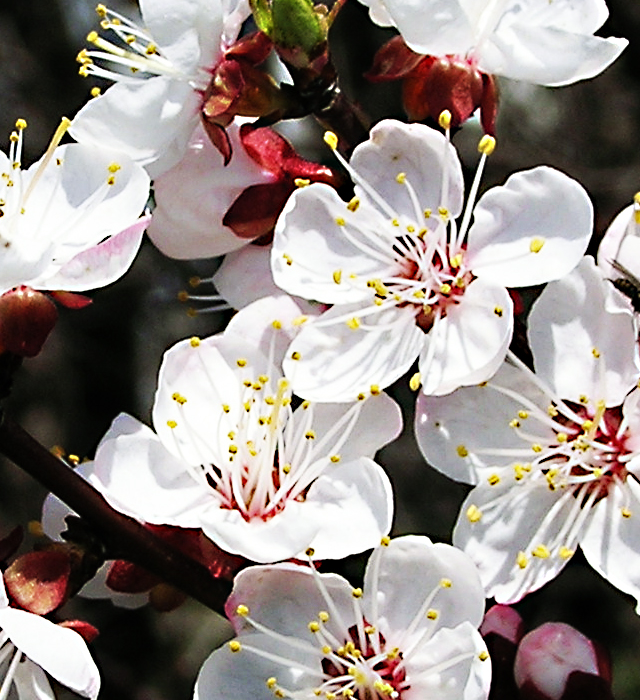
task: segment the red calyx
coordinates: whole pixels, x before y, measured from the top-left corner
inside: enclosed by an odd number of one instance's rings
[[[0,352],[10,352],[21,357],[34,357],[39,353],[46,339],[56,323],[58,315],[56,307],[49,297],[43,293],[25,286],[21,286],[7,292],[0,296]]]
[[[403,103],[409,119],[419,121],[429,118],[436,120],[445,109],[452,114],[452,127],[459,127],[479,108],[481,123],[486,134],[494,135],[498,101],[497,89],[493,76],[482,71],[465,58],[447,55],[438,57],[421,55],[408,48],[398,35],[381,47],[374,58],[373,66],[365,77],[374,82],[403,79]]]
[[[59,607],[66,601],[71,567],[69,558],[67,554],[58,550],[47,550],[27,553],[17,558],[11,565],[4,574],[4,578],[7,592],[10,597],[19,607],[38,615],[45,615]]]

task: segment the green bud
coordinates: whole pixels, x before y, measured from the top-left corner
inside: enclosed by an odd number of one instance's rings
[[[309,56],[313,55],[320,45],[326,42],[328,30],[325,17],[315,9],[312,0],[271,0],[272,33],[270,37],[278,47],[288,50],[297,50]]]

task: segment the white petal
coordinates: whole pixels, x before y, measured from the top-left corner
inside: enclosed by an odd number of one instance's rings
[[[148,232],[153,243],[167,256],[178,259],[193,259],[215,257],[248,245],[248,240],[237,236],[232,230],[222,224],[223,217],[234,201],[244,189],[251,185],[273,181],[276,177],[262,170],[246,153],[240,141],[238,124],[234,122],[226,129],[233,148],[233,155],[228,165],[224,165],[222,156],[212,144],[199,123],[192,135],[185,155],[176,165],[155,179],[154,184],[155,207],[153,219]]]
[[[463,504],[453,534],[454,544],[464,549],[477,565],[487,597],[494,597],[499,604],[516,602],[529,592],[536,590],[559,573],[568,560],[559,555],[561,546],[574,551],[576,546],[577,534],[570,540],[563,537],[557,542],[559,532],[573,512],[577,503],[571,492],[564,489],[551,490],[542,474],[525,475],[520,481],[516,480],[513,471],[507,468],[497,470],[491,475],[493,483],[498,476],[498,481],[492,485],[485,480],[473,489]],[[549,557],[540,557],[532,554],[541,544],[549,550]],[[520,551],[525,556],[523,568],[517,563]]]
[[[459,303],[450,306],[445,317],[427,334],[425,344],[420,356],[419,365],[423,392],[432,395],[445,395],[461,386],[477,384],[491,377],[502,363],[512,336],[513,320],[513,306],[510,296],[504,287],[496,286],[484,279],[478,278],[469,285]]]
[[[591,257],[585,257],[576,270],[563,279],[550,283],[533,305],[529,318],[529,338],[537,374],[563,398],[578,401],[582,394],[595,401],[604,399],[607,406],[620,405],[628,392],[635,384],[639,375],[635,362],[636,355],[635,340],[637,334],[631,311],[621,301],[618,294],[604,278]]]
[[[490,381],[480,386],[461,388],[446,396],[432,397],[420,392],[416,405],[415,429],[417,441],[422,453],[429,464],[451,478],[470,484],[476,484],[484,469],[491,466],[507,466],[513,462],[514,454],[505,451],[513,450],[525,452],[530,448],[511,426],[510,422],[517,418],[520,410],[530,410],[530,406],[514,399],[494,389],[494,385],[518,394],[542,408],[545,413],[548,402],[527,375],[507,363],[503,364]],[[526,431],[538,435],[554,435],[553,431],[536,420],[532,413],[527,419]]]
[[[343,320],[331,323],[332,318],[342,318],[345,314],[357,317],[362,307],[346,305],[334,307],[319,317],[319,323],[306,323],[301,332],[291,345],[283,364],[285,374],[292,382],[293,391],[300,396],[314,401],[331,402],[355,401],[359,394],[368,395],[372,386],[382,390],[404,374],[414,362],[424,341],[425,335],[415,324],[412,309],[394,308],[363,318],[361,327],[353,329]]]
[[[101,95],[92,99],[77,113],[68,132],[80,143],[100,147],[109,147],[125,152],[140,165],[145,166],[151,177],[156,177],[173,166],[183,157],[190,137],[197,123],[198,96],[188,83],[159,76],[131,84],[118,83],[110,87]]]
[[[484,612],[484,592],[475,566],[470,558],[459,549],[442,543],[434,544],[426,537],[409,535],[392,539],[388,546],[382,546],[372,554],[365,571],[363,603],[366,617],[385,635],[388,644],[395,645],[412,624],[417,622],[414,633],[417,637],[424,631],[456,626],[464,622],[469,622],[475,627],[479,626]],[[416,618],[427,598],[436,592],[428,607],[438,611],[436,620],[427,619],[423,611],[420,619]],[[374,620],[377,600],[378,622]],[[379,567],[375,561],[379,554],[380,558]],[[443,579],[452,585],[442,585]]]
[[[127,515],[150,523],[174,525],[185,527],[197,527],[199,523],[199,512],[212,499],[207,486],[192,476],[186,464],[167,451],[153,431],[126,414],[121,414],[115,420],[98,447],[93,465],[93,474],[89,480],[104,496],[113,507]]]
[[[306,507],[306,503],[290,501],[283,510],[267,520],[259,516],[248,521],[243,518],[238,509],[219,508],[214,504],[202,515],[201,524],[202,530],[216,545],[228,552],[239,555],[257,563],[269,563],[289,559],[305,551],[317,533],[319,524]]]
[[[436,213],[440,207],[447,208],[454,218],[460,214],[463,202],[464,184],[461,165],[455,149],[439,131],[418,123],[406,124],[393,120],[385,120],[377,124],[371,131],[369,139],[355,148],[350,164],[396,213],[398,217],[405,216],[420,228],[424,225],[424,212],[427,208]],[[418,211],[411,198],[408,187],[395,179],[400,172],[404,174],[406,182],[414,188],[418,201]],[[446,176],[447,196],[442,190],[444,172]]]
[[[481,636],[472,624],[464,622],[452,629],[441,629],[425,643],[421,644],[405,661],[406,674],[411,680],[410,687],[402,692],[402,700],[421,700],[432,697],[441,700],[486,700],[489,692],[491,677],[491,664],[486,656],[484,662],[480,658],[480,654],[486,654],[486,648]]]
[[[474,33],[466,13],[458,0],[385,0],[385,8],[410,48],[419,53],[434,55],[451,54],[466,54],[473,44]]]
[[[517,287],[538,284],[562,277],[575,267],[585,250],[592,232],[593,208],[586,192],[575,180],[552,168],[543,166],[513,174],[503,186],[495,187],[483,195],[474,210],[474,223],[469,231],[467,261],[476,276],[491,280],[499,280],[505,287]]]
[[[271,269],[271,248],[267,246],[245,245],[244,247],[226,254],[221,265],[213,276],[213,282],[220,295],[235,309],[242,309],[253,302],[266,296],[280,295],[282,291],[274,282]]]
[[[366,285],[366,281],[373,278],[386,278],[400,272],[393,259],[392,240],[397,233],[389,221],[370,205],[363,204],[352,212],[331,186],[317,183],[296,191],[289,199],[277,223],[273,242],[271,264],[275,283],[290,294],[327,303],[340,304],[362,301],[372,297],[371,290]]]
[[[581,545],[586,559],[593,568],[618,589],[633,596],[637,602],[636,612],[640,612],[640,485],[635,477],[628,477],[623,485],[610,487],[607,496],[594,505],[591,519],[582,538]],[[630,517],[623,516],[623,508],[625,513],[630,513]]]
[[[15,670],[14,681],[18,694],[18,700],[57,700],[53,691],[46,675],[42,669],[27,658],[24,658]]]
[[[382,447],[397,438],[402,429],[402,415],[399,405],[385,393],[381,393],[356,404],[317,403],[306,409],[300,407],[292,414],[291,433],[295,435],[305,433],[307,421],[307,411],[312,411],[312,416],[309,426],[314,432],[316,436],[308,454],[312,458],[322,458],[339,451],[342,463],[363,456],[372,457]],[[338,448],[334,447],[338,441],[342,443]],[[347,414],[356,418],[347,418]]]
[[[311,512],[304,511],[304,518],[314,517],[318,527],[317,533],[310,543],[315,559],[339,559],[377,546],[383,536],[389,535],[393,517],[393,495],[391,485],[383,469],[370,459],[363,457],[354,461],[328,466],[320,477],[310,487],[304,504]]]
[[[608,228],[599,245],[597,259],[598,265],[609,279],[615,280],[623,276],[620,272],[613,267],[612,262],[616,261],[624,266],[635,277],[640,278],[640,232],[639,227],[635,220],[636,205],[629,205],[620,212]]]
[[[263,658],[248,648],[237,653],[232,652],[227,644],[208,657],[201,668],[195,684],[194,700],[237,700],[241,698],[251,698],[251,700],[273,700],[274,692],[267,685],[266,680],[274,676],[282,686],[305,697],[322,682],[322,669],[317,655],[305,653],[295,646],[263,634],[246,634],[239,638],[240,643],[283,658],[283,663]],[[305,664],[310,670],[306,671],[300,670],[296,662]],[[285,663],[287,659],[293,660],[290,664]],[[316,669],[314,674],[310,669]]]
[[[522,22],[501,29],[492,36],[489,42],[482,47],[478,59],[479,65],[484,71],[510,78],[548,86],[563,86],[598,75],[614,62],[628,44],[627,39],[596,37],[552,27],[532,26]]]
[[[312,642],[315,648],[317,644],[308,628],[308,622],[317,619],[318,611],[327,609],[327,603],[315,577],[318,576],[323,588],[328,592],[345,626],[331,614],[326,628],[339,639],[344,638],[345,632],[355,621],[352,588],[348,581],[336,574],[312,574],[309,567],[288,563],[269,566],[255,566],[243,570],[236,576],[232,593],[226,605],[226,611],[237,633],[242,635],[253,629],[250,623],[234,613],[238,605],[246,605],[252,618],[274,631]]]
[[[272,367],[260,350],[247,345],[240,339],[218,335],[197,342],[189,340],[179,342],[165,353],[158,377],[158,385],[153,410],[153,422],[158,435],[165,445],[176,457],[190,465],[210,464],[226,464],[228,460],[229,430],[235,430],[245,418],[244,402],[246,390],[242,381],[248,377],[252,380],[258,375],[265,373],[272,376]],[[186,399],[178,401],[174,396]]]
[[[81,291],[103,287],[119,279],[127,272],[136,256],[142,242],[143,235],[150,218],[149,216],[140,219],[133,225],[103,242],[76,255],[51,277],[45,275],[33,282],[32,287],[50,290]]]
[[[0,627],[7,633],[14,645],[39,666],[65,686],[86,697],[93,698],[97,697],[100,686],[100,676],[97,668],[82,637],[76,631],[58,626],[39,616],[22,610],[12,609],[0,610]]]

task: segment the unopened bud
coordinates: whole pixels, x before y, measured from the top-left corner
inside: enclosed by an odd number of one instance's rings
[[[46,339],[56,323],[58,315],[55,305],[47,295],[25,286],[20,286],[3,294],[0,298],[0,352],[9,352],[22,357],[34,357],[39,353]]]

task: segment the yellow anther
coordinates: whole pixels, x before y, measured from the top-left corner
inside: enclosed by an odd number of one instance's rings
[[[331,653],[332,650],[330,646],[328,645],[324,645],[321,650],[322,650],[323,654],[327,655]]]
[[[332,275],[333,279],[333,280],[336,284],[340,284],[341,283],[342,275],[342,270],[339,269],[334,271]]]
[[[570,559],[573,555],[574,551],[570,549],[565,546],[561,546],[559,550],[558,554],[561,559],[566,560]]]
[[[301,359],[301,355],[299,352],[295,351],[293,353],[292,351],[291,358],[292,360],[297,361]]]
[[[531,240],[529,248],[531,253],[539,253],[543,247],[545,243],[545,239],[540,237],[536,237]]]
[[[362,597],[363,593],[362,589],[358,587],[359,588],[354,588],[352,591],[352,596],[357,599]]]
[[[283,254],[283,258],[288,266],[291,266],[293,262],[293,260],[287,253]]]
[[[183,396],[177,392],[176,392],[172,394],[172,399],[178,403],[178,404],[183,405],[187,402],[187,399]]]
[[[340,455],[336,454],[332,455],[331,454],[330,461],[333,463],[337,463],[339,462],[341,458]]]
[[[531,448],[535,453],[539,453],[542,452],[543,449],[541,445],[537,443],[536,443],[532,445]]]
[[[365,633],[370,636],[371,635],[375,634],[376,630],[376,628],[375,627],[371,625],[367,625],[364,629]]]
[[[172,429],[176,428],[177,426],[177,422],[173,420],[168,420],[167,422],[167,426]]]
[[[452,587],[452,582],[450,579],[446,578],[442,578],[440,581],[440,586],[443,588],[447,589]]]
[[[456,451],[459,457],[463,458],[467,457],[469,453],[468,452],[467,448],[462,444],[461,444],[456,447]]]
[[[70,462],[72,465],[77,466],[80,462],[80,457],[77,455],[73,454],[69,454],[67,458],[68,462]]]
[[[530,416],[529,415],[528,411],[524,410],[520,410],[519,412],[518,410],[518,417],[523,420],[528,418]]]
[[[426,295],[425,294],[424,290],[417,290],[413,292],[413,297],[417,299],[424,299]]]
[[[401,172],[396,175],[396,180],[398,184],[405,184],[406,180],[406,173],[402,172]]]
[[[509,426],[512,428],[517,429],[515,428],[520,428],[521,424],[519,420],[514,418],[509,422]]]
[[[386,653],[386,657],[391,660],[394,659],[398,658],[400,654],[400,650],[398,647],[394,647]]]
[[[329,613],[326,611],[321,611],[317,614],[319,619],[322,623],[327,623],[330,618]]]
[[[330,131],[326,131],[323,137],[324,141],[332,150],[336,150],[338,145],[338,137],[334,132]]]
[[[555,417],[558,415],[558,411],[555,406],[551,404],[551,405],[548,406],[547,410],[547,414],[551,417]]]
[[[312,633],[316,633],[320,631],[320,626],[318,622],[316,621],[312,621],[308,623],[308,628]]]
[[[305,550],[305,552],[306,556],[311,557],[313,557],[315,553],[315,552],[314,548],[310,547]]]
[[[276,686],[277,682],[277,680],[275,677],[271,677],[266,680],[266,684],[268,688],[272,689]]]
[[[450,111],[445,109],[439,114],[438,121],[439,125],[442,129],[449,130],[451,126],[452,119],[452,115]]]
[[[112,175],[107,178],[107,183],[110,187],[111,186],[115,184],[115,177]]]
[[[429,609],[426,614],[426,618],[430,620],[436,620],[438,617],[438,611],[434,609]]]
[[[99,96],[101,94],[101,90],[99,87],[95,86],[90,90],[90,96],[94,98]]]
[[[600,358],[601,354],[598,348],[594,347],[592,350],[592,354],[596,359]]]
[[[413,234],[415,231],[415,227],[412,225],[407,225],[406,228],[407,232]]]
[[[489,476],[487,480],[489,484],[489,485],[493,486],[497,485],[500,481],[500,477],[496,474],[494,473]]]
[[[114,162],[108,166],[108,171],[112,173],[116,173],[117,172],[121,169],[120,165]]]
[[[338,226],[344,226],[346,223],[345,219],[342,217],[336,217],[335,221]]]
[[[478,654],[478,656],[479,660],[484,661],[485,661],[490,658],[488,652],[483,650],[483,651]]]
[[[451,257],[450,262],[450,266],[453,268],[460,268],[460,267],[462,263],[462,255],[459,253],[454,256]]]
[[[421,380],[421,376],[420,372],[415,372],[417,373],[413,374],[409,381],[409,386],[412,391],[416,391],[420,388]]]
[[[358,197],[354,197],[348,202],[347,207],[347,209],[352,212],[355,212],[359,207],[360,203],[360,199]]]
[[[476,523],[480,521],[482,517],[482,513],[478,507],[472,504],[468,508],[466,512],[466,516],[470,523]]]
[[[292,324],[294,326],[300,326],[304,324],[308,319],[309,318],[305,315],[301,315],[293,319]]]
[[[515,474],[515,480],[519,482],[530,469],[528,469],[524,466],[520,464],[514,464],[513,467]]]
[[[425,219],[429,219],[432,215],[432,210],[428,208],[423,211],[423,214],[425,218]]]
[[[306,400],[302,402],[301,407],[303,410],[307,410],[310,406],[311,405],[309,401],[307,400]]]
[[[201,342],[200,338],[199,338],[195,336],[190,339],[190,343],[191,347],[195,348],[200,346]]]
[[[229,446],[228,451],[229,453],[233,454],[237,454],[238,450],[238,448],[237,446],[232,444],[232,445]]]
[[[235,653],[239,652],[241,649],[241,644],[237,640],[233,640],[229,642],[229,647],[232,652]]]
[[[495,306],[493,311],[496,316],[501,317],[503,316],[503,308],[499,306]]]
[[[549,558],[550,554],[549,549],[543,544],[538,544],[532,551],[532,555],[539,558],[544,559]]]
[[[346,325],[353,330],[355,330],[359,328],[361,324],[359,319],[356,317],[352,317],[352,318],[346,321]]]
[[[583,394],[579,396],[579,402],[584,405],[587,405],[589,402],[589,400],[587,396]]]
[[[374,396],[379,395],[381,391],[379,386],[375,384],[374,384],[370,386],[370,392],[372,396]]]
[[[21,131],[27,128],[27,123],[25,119],[21,118],[20,118],[16,120],[15,124],[15,128]]]
[[[517,556],[516,559],[516,563],[519,568],[522,569],[526,568],[528,561],[526,556],[524,552],[520,551],[519,551]]]
[[[225,413],[229,413],[230,411],[230,406],[226,404],[223,404],[222,407],[223,412]]]
[[[386,547],[390,545],[391,539],[389,536],[384,536],[381,538],[380,545]]]
[[[556,436],[558,443],[563,443],[567,442],[568,438],[567,434],[563,432],[559,432]]]
[[[447,283],[445,283],[440,286],[440,293],[444,295],[447,295],[451,293],[451,285]]]
[[[244,402],[243,406],[246,412],[250,412],[252,404],[252,401],[247,401],[245,402]]]
[[[283,473],[285,474],[289,474],[291,470],[291,464],[287,463],[285,463],[282,468]]]
[[[621,513],[624,518],[630,518],[632,514],[631,510],[629,508],[625,507],[624,506],[621,510]]]
[[[145,54],[149,56],[152,55],[158,54],[158,49],[156,45],[152,43],[149,43],[145,49]]]
[[[314,431],[310,429],[311,430],[306,431],[305,434],[305,438],[308,439],[315,439],[316,435]]]
[[[236,361],[237,366],[243,368],[241,367],[245,367],[247,364],[247,360],[244,358],[238,358]]]
[[[93,30],[86,36],[86,40],[91,43],[94,43],[97,39],[98,41],[99,37],[98,33],[94,30]]]
[[[445,207],[439,207],[438,209],[438,213],[439,213],[442,219],[447,220],[449,217],[449,210]]]
[[[478,144],[478,151],[486,156],[490,156],[494,151],[496,146],[496,142],[495,138],[489,135],[485,134],[480,140]]]
[[[236,614],[242,617],[248,616],[249,612],[249,608],[245,605],[241,604],[237,606],[236,610]]]

